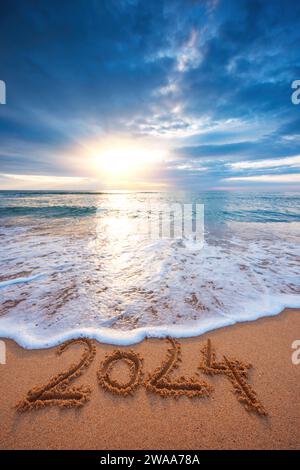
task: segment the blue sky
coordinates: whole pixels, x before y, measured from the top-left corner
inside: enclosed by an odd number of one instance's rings
[[[0,79],[6,82],[7,103],[0,106],[0,189],[27,188],[45,188],[100,189],[112,186],[118,187],[165,188],[169,186],[200,189],[296,189],[300,187],[300,105],[291,104],[292,82],[300,78],[300,2],[295,0],[165,0],[153,1],[125,0],[21,1],[11,0],[1,3],[0,26]],[[127,149],[124,158],[130,159],[130,151],[143,154],[145,148],[149,172],[130,172],[123,181],[119,174],[117,179],[95,169],[95,155],[102,152],[110,146],[122,156],[122,148]],[[154,156],[151,171],[148,161],[152,151]]]

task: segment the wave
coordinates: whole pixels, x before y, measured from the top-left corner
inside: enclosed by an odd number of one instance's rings
[[[53,335],[41,338],[33,334],[29,326],[17,330],[15,321],[11,319],[1,321],[0,326],[0,337],[13,340],[26,349],[45,349],[54,347],[61,344],[66,341],[81,338],[87,338],[96,340],[101,343],[125,346],[136,344],[147,338],[164,338],[168,337],[181,338],[187,338],[199,336],[211,331],[224,327],[231,326],[237,323],[252,321],[265,317],[278,315],[286,308],[300,308],[300,297],[296,299],[286,296],[285,298],[274,300],[268,309],[261,311],[261,305],[257,305],[256,309],[250,314],[240,319],[232,318],[228,316],[217,319],[196,322],[196,324],[190,325],[171,325],[151,326],[133,329],[129,331],[125,331],[115,330],[107,327],[91,328],[71,328]]]
[[[299,205],[283,197],[272,206],[269,198],[257,196],[254,202],[248,197],[229,196],[227,200],[209,194],[205,196],[210,202],[205,205],[205,242],[191,238],[176,239],[149,238],[144,230],[145,218],[135,218],[133,209],[137,200],[144,202],[144,197],[115,198],[106,195],[97,206],[97,198],[72,196],[63,203],[61,197],[35,199],[10,203],[0,209],[14,215],[0,225],[1,246],[5,247],[0,254],[4,268],[1,273],[0,336],[12,338],[26,348],[50,347],[69,339],[85,336],[113,344],[133,344],[147,337],[161,337],[170,335],[176,337],[195,336],[220,327],[277,314],[286,307],[300,307],[299,264],[299,246],[300,224],[293,219]],[[94,216],[100,206],[102,217]],[[121,202],[123,210],[115,210]],[[216,224],[209,224],[206,220],[213,220]],[[74,219],[66,221],[68,215]]]
[[[20,206],[8,206],[6,207],[0,207],[0,217],[13,217],[20,216],[18,217],[27,216],[43,217],[47,218],[80,217],[94,215],[98,209],[99,210],[96,206],[84,206],[86,207],[78,206]]]
[[[84,206],[80,205],[42,205],[32,206],[34,205],[16,206],[8,205],[5,207],[0,207],[0,218],[15,217],[25,217],[58,218],[67,218],[93,216],[100,210],[98,205],[93,205]],[[264,223],[268,222],[277,223],[287,223],[300,221],[300,214],[296,212],[288,212],[265,210],[231,210],[215,211],[211,214],[208,210],[206,214],[206,219],[208,223],[217,219],[220,221],[232,221],[259,222]]]
[[[259,222],[265,223],[270,222],[276,223],[277,222],[282,222],[287,223],[300,221],[300,215],[299,211],[290,213],[286,211],[285,212],[277,210],[278,211],[270,210],[248,210],[245,209],[241,210],[221,211],[224,218],[224,220],[233,221]]]

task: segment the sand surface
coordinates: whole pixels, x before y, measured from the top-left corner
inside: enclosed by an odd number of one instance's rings
[[[5,340],[7,350],[6,365],[0,365],[0,449],[300,449],[300,366],[292,363],[292,342],[300,338],[300,310],[289,309],[277,316],[261,319],[254,322],[239,324],[214,331],[196,338],[179,340],[182,362],[170,375],[171,380],[166,387],[168,395],[177,387],[178,392],[200,395],[195,397],[181,396],[177,399],[172,396],[163,397],[154,390],[164,391],[165,382],[157,382],[160,388],[152,384],[147,391],[145,385],[138,385],[140,372],[144,373],[144,381],[157,368],[172,354],[172,346],[165,340],[147,340],[129,349],[95,343],[96,354],[84,344],[72,344],[60,355],[56,354],[58,348],[43,350],[24,350],[12,341]],[[65,387],[89,386],[91,391],[90,395],[85,389],[79,393],[73,390],[70,396],[83,397],[83,406],[78,408],[45,407],[21,412],[15,409],[15,405],[26,398],[28,391],[48,383],[50,378],[69,368],[71,364],[80,361],[84,352],[88,358],[82,374]],[[241,395],[238,384],[235,394],[232,380],[224,373],[207,375],[197,368],[203,358],[201,352],[207,343],[208,337],[216,351],[216,361],[224,363],[224,355],[236,369],[245,389],[242,394],[246,399],[246,403],[238,400]],[[127,357],[128,363],[118,360],[111,369],[108,362],[99,372],[102,361],[117,348],[126,351],[132,350],[144,360],[140,371],[140,361],[133,363],[131,357],[136,358],[135,354]],[[105,371],[115,384],[129,382],[132,373],[133,395],[113,394],[105,384]],[[206,383],[207,387],[190,386],[189,392],[184,392],[183,381],[176,380],[180,376],[195,377],[196,382]],[[267,411],[267,417],[254,410],[246,411],[247,401],[254,400],[253,390],[257,394],[255,400]],[[48,388],[40,398],[57,399],[56,394]],[[253,367],[248,370],[248,379],[241,375],[242,368],[247,375],[246,363],[251,363]]]

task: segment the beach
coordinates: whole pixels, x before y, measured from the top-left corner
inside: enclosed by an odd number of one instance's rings
[[[0,19],[0,334],[0,463],[14,456],[40,464],[41,460],[83,460],[86,467],[93,457],[98,464],[173,464],[238,463],[276,459],[277,465],[297,457],[300,449],[300,50],[300,0],[200,0],[54,2],[8,2]],[[71,452],[29,452],[46,450]]]
[[[4,339],[6,346],[6,364],[0,365],[0,390],[1,410],[0,449],[218,449],[300,449],[300,406],[299,392],[300,366],[292,363],[292,342],[300,338],[300,309],[287,309],[281,314],[218,329],[194,338],[178,339],[176,345],[181,351],[182,362],[178,363],[180,369],[172,371],[171,378],[196,376],[195,381],[205,382],[204,390],[208,393],[193,397],[168,395],[164,397],[140,383],[130,395],[113,393],[102,386],[99,382],[102,361],[116,350],[126,351],[144,360],[140,364],[144,375],[142,381],[147,381],[148,375],[166,361],[168,348],[172,351],[172,344],[167,339],[147,339],[133,346],[119,347],[93,341],[92,354],[81,375],[72,381],[71,387],[89,386],[90,390],[87,400],[80,407],[62,408],[55,405],[18,411],[15,406],[26,398],[28,391],[48,383],[50,378],[69,368],[70,364],[78,362],[87,346],[83,343],[72,344],[60,355],[55,354],[58,348],[25,350],[12,341]],[[228,375],[221,373],[208,375],[198,368],[209,340],[215,351],[217,362],[228,360],[239,372],[239,364],[251,363],[246,380],[251,399],[253,390],[265,414],[253,409],[246,410],[247,403],[238,400],[239,395]],[[116,361],[109,374],[114,384],[127,382],[129,372],[137,372],[129,361],[127,365],[124,361]]]

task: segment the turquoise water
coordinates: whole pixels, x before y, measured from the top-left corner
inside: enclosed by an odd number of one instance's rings
[[[300,193],[290,192],[267,193],[263,192],[249,192],[210,191],[195,193],[184,192],[170,193],[133,193],[148,198],[159,198],[167,201],[187,203],[191,202],[205,204],[205,215],[208,220],[221,222],[232,221],[257,222],[289,222],[300,221]],[[0,217],[15,217],[22,216],[45,217],[77,217],[93,215],[98,208],[99,201],[106,198],[108,194],[112,197],[119,197],[122,193],[67,192],[19,191],[0,191]],[[129,193],[124,193],[127,197]]]
[[[300,256],[299,242],[300,228],[300,193],[268,193],[211,191],[195,193],[184,192],[168,193],[121,193],[23,192],[1,191],[0,199],[0,335],[13,338],[24,346],[32,348],[52,346],[66,339],[83,335],[118,344],[129,344],[139,341],[146,336],[191,336],[226,325],[279,313],[283,308],[300,306],[299,266]],[[204,240],[185,234],[181,237],[150,237],[146,229],[149,206],[168,205],[193,203],[194,217],[196,204],[204,204]]]

